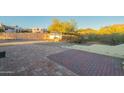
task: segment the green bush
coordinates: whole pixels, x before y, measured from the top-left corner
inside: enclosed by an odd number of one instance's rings
[[[73,43],[79,43],[94,42],[98,42],[106,44],[115,45],[119,44],[124,43],[124,34],[112,33],[114,34],[106,35],[99,35],[95,34],[83,35],[65,35],[66,37],[65,36],[64,41],[67,41]]]
[[[124,43],[124,34],[123,34],[113,33],[115,34],[107,35],[97,36],[99,37],[98,40],[99,41],[103,43],[111,44],[114,45]]]
[[[90,34],[82,37],[84,37],[84,40],[89,41],[97,41],[98,39],[97,35],[95,34]],[[87,37],[87,38],[86,39],[86,37]]]
[[[4,30],[0,28],[0,32],[6,32]]]

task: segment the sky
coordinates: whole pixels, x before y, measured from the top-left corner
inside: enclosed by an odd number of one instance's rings
[[[0,23],[2,23],[6,25],[11,25],[9,26],[18,25],[19,27],[26,28],[30,28],[35,27],[46,28],[51,24],[52,20],[52,19],[56,18],[62,21],[67,21],[73,19],[76,21],[78,29],[79,28],[87,28],[100,29],[98,28],[114,24],[124,24],[124,16],[0,16]]]

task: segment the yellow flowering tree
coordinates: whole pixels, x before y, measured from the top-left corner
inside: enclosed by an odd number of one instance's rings
[[[66,33],[75,31],[76,27],[76,22],[74,20],[66,21],[61,21],[57,19],[53,19],[52,23],[48,28],[49,31],[52,32]]]
[[[107,27],[100,28],[100,31],[99,29],[98,34],[102,35],[106,34],[110,35],[111,34],[119,33],[120,34],[124,34],[124,25],[122,24],[119,25],[118,23],[117,25],[105,26]]]
[[[86,28],[88,29],[78,29],[77,32],[78,33],[82,35],[94,34],[98,31],[90,28]]]

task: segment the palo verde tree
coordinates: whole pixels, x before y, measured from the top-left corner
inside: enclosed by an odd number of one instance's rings
[[[75,31],[76,27],[76,22],[73,20],[65,21],[61,21],[57,19],[53,19],[52,23],[48,28],[49,31],[52,32],[66,33]]]
[[[107,34],[116,34],[116,33],[120,34],[124,34],[124,24],[114,24],[116,25],[112,25],[100,28],[101,29],[97,32],[100,34],[104,34],[102,35]]]

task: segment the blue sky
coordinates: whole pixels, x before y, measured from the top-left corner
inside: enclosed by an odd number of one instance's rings
[[[93,28],[97,29],[101,27],[113,24],[124,24],[124,16],[0,16],[0,23],[3,23],[7,25],[17,25],[24,28],[40,27],[47,28],[51,23],[52,19],[56,18],[61,20],[64,21],[68,20],[73,19],[77,22],[77,27],[80,28]]]

